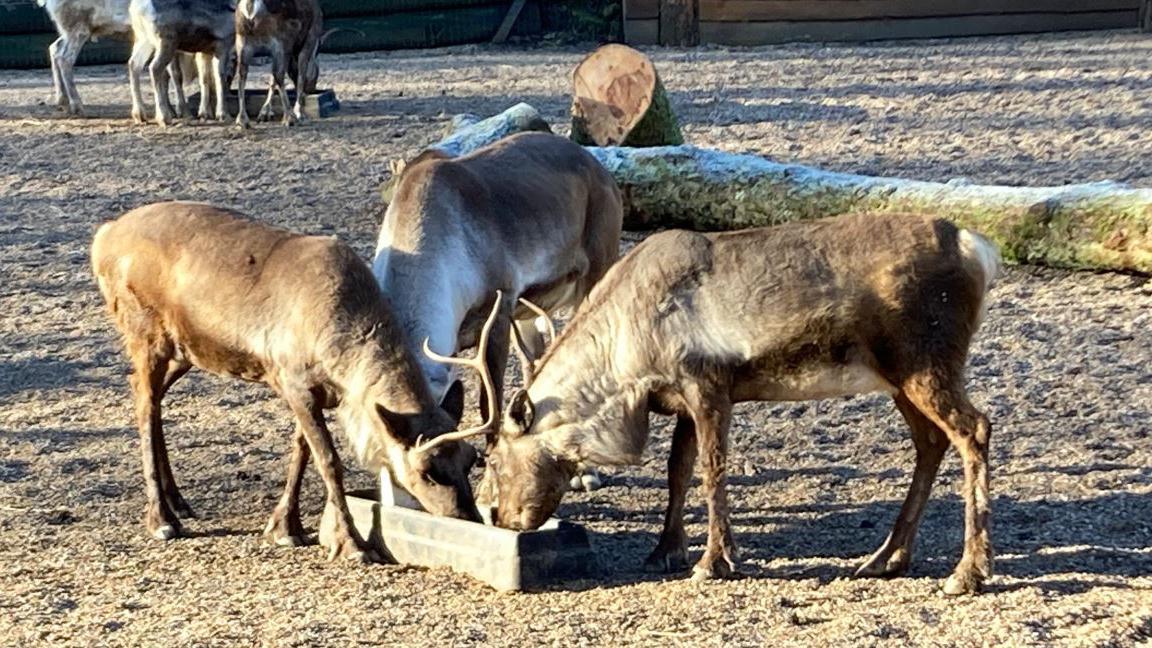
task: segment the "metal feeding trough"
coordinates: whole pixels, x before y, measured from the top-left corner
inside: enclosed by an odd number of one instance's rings
[[[598,570],[597,560],[589,544],[587,532],[582,526],[553,518],[536,531],[518,532],[463,520],[434,516],[419,509],[419,504],[403,490],[393,486],[386,474],[382,477],[380,493],[367,490],[348,492],[346,497],[357,531],[374,548],[387,558],[397,563],[427,567],[448,567],[467,574],[501,591],[538,589],[564,581],[594,576]],[[335,513],[331,506],[326,506],[320,526],[319,541],[323,546],[330,546]]]
[[[340,104],[333,89],[327,89],[305,95],[303,105],[305,116],[316,119],[329,117],[340,110]],[[249,117],[254,119],[258,114],[267,97],[267,90],[247,89],[245,93],[245,107]],[[237,91],[231,90],[225,98],[225,103],[229,113],[233,115],[237,114],[238,99]],[[282,117],[281,103],[278,94],[273,100],[271,106],[274,120]],[[196,92],[187,98],[188,105],[194,110],[199,104],[200,93]],[[290,105],[294,105],[296,94],[295,88],[287,91]]]

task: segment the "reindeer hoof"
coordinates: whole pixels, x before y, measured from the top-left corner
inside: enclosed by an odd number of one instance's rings
[[[591,492],[601,488],[603,484],[599,475],[594,471],[590,471],[571,478],[570,483],[570,490],[577,491]]]
[[[343,540],[334,542],[329,548],[328,557],[328,561],[333,561],[338,558],[346,558],[352,561],[361,563],[380,562],[380,557],[375,551],[368,547],[364,547],[350,536],[346,536]]]
[[[908,555],[902,550],[897,549],[889,555],[875,554],[855,571],[854,577],[861,578],[880,578],[902,576],[907,572],[910,560]]]
[[[692,581],[702,581],[718,579],[727,579],[739,576],[737,569],[733,560],[726,555],[722,555],[712,558],[705,556],[692,568]]]
[[[162,524],[152,531],[152,537],[158,540],[166,541],[178,537],[179,531],[175,525],[167,524]]]
[[[273,542],[276,546],[285,547],[298,547],[306,545],[306,540],[303,536],[293,535],[286,535],[273,538]]]
[[[667,551],[657,548],[648,557],[644,562],[643,567],[644,571],[651,573],[678,573],[688,569],[687,549],[683,549],[669,550]]]
[[[945,582],[942,588],[943,593],[948,596],[975,595],[982,589],[982,579],[973,572],[966,573],[952,573]]]

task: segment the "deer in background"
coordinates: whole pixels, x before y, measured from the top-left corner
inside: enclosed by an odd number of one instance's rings
[[[243,109],[248,69],[255,45],[264,45],[270,53],[272,61],[272,78],[266,100],[258,115],[259,121],[270,119],[274,92],[278,90],[281,101],[284,125],[289,126],[304,118],[303,105],[305,95],[316,90],[318,70],[315,60],[323,36],[322,31],[323,21],[321,9],[317,0],[240,0],[235,13],[235,47],[237,55],[237,96],[241,98],[236,123],[241,128],[250,127],[247,111]],[[284,82],[285,71],[291,76],[296,92],[295,108],[290,109]]]
[[[130,0],[128,9],[134,40],[128,67],[129,82],[132,95],[132,120],[144,123],[143,102],[140,87],[140,73],[148,66],[155,100],[155,121],[162,126],[170,124],[174,115],[167,94],[169,76],[166,67],[181,51],[196,54],[196,63],[201,84],[200,119],[230,119],[225,102],[229,66],[234,43],[234,6],[231,0]],[[209,99],[214,96],[216,105],[214,114]]]
[[[511,398],[487,465],[497,481],[496,524],[513,529],[536,529],[556,510],[570,478],[580,465],[637,464],[647,441],[649,410],[677,415],[669,464],[669,500],[663,531],[646,565],[663,571],[687,567],[687,538],[683,524],[684,499],[699,453],[709,520],[706,550],[693,569],[694,578],[726,577],[735,570],[737,557],[726,494],[728,433],[733,403],[760,400],[807,400],[874,392],[889,393],[908,424],[917,453],[911,488],[888,538],[856,573],[862,576],[894,576],[908,570],[919,521],[942,457],[950,443],[958,449],[964,466],[965,538],[963,556],[943,588],[948,595],[976,592],[993,571],[989,536],[988,419],[971,404],[965,390],[965,366],[969,345],[985,313],[987,294],[1001,268],[998,250],[983,237],[939,219],[915,215],[848,215],[837,218],[718,234],[671,231],[649,237],[608,272],[540,362],[532,385]],[[430,451],[448,439],[421,445]]]
[[[54,103],[70,114],[79,116],[84,114],[83,105],[75,85],[73,69],[82,49],[89,39],[105,37],[121,39],[131,37],[131,24],[129,16],[129,0],[37,0],[38,4],[46,9],[59,34],[59,38],[50,45],[49,54],[54,86]],[[181,57],[171,63],[169,71],[174,81],[177,102],[176,114],[180,116],[187,114],[187,102],[183,91],[184,65],[191,71],[191,57]]]
[[[375,469],[384,468],[431,513],[480,521],[467,476],[476,454],[466,442],[441,444],[435,452],[416,452],[417,439],[434,437],[455,427],[461,412],[444,412],[429,391],[414,357],[400,341],[400,332],[368,266],[349,247],[330,237],[305,236],[243,219],[239,213],[203,204],[172,202],[140,207],[99,228],[91,250],[92,267],[133,366],[132,379],[148,500],[144,524],[151,535],[164,541],[180,534],[179,517],[192,515],[172,475],[161,424],[160,403],[168,388],[194,366],[219,375],[268,384],[288,403],[297,423],[286,488],[264,532],[278,545],[299,545],[305,540],[297,502],[304,468],[312,455],[326,487],[328,500],[338,513],[332,554],[364,559],[371,555],[352,524],[343,489],[343,470],[322,412],[334,407],[358,460]],[[495,311],[483,330],[492,330]]]
[[[430,149],[400,169],[400,177],[381,226],[373,270],[414,355],[426,338],[434,351],[449,355],[476,345],[481,322],[496,290],[502,291],[498,322],[486,348],[477,350],[487,361],[499,402],[509,350],[509,331],[515,336],[527,379],[531,379],[534,360],[544,353],[543,324],[549,324],[546,313],[578,304],[618,257],[623,211],[620,192],[611,174],[583,148],[558,135],[521,132],[458,159]],[[434,397],[445,394],[454,379],[447,366],[421,355],[421,368]],[[487,419],[487,401],[481,401],[482,416]]]

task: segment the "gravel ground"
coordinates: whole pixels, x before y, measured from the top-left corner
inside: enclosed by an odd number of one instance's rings
[[[501,595],[449,571],[327,563],[318,547],[289,550],[262,546],[258,535],[280,489],[291,425],[285,409],[266,389],[192,373],[167,398],[168,437],[177,477],[200,518],[188,524],[192,537],[164,544],[144,537],[142,479],[122,356],[87,267],[87,248],[95,225],[141,203],[177,197],[234,205],[259,218],[305,231],[337,234],[370,255],[378,223],[376,190],[390,159],[411,154],[434,139],[454,112],[491,114],[524,99],[560,125],[566,116],[567,75],[583,50],[468,47],[450,50],[322,57],[324,83],[336,88],[345,106],[339,116],[290,130],[268,125],[244,134],[218,125],[133,126],[123,66],[80,69],[78,83],[94,117],[63,120],[49,105],[49,72],[0,72],[0,537],[0,644],[66,645],[629,644],[1135,644],[1152,638],[1152,286],[1140,277],[1013,268],[995,290],[990,314],[974,348],[970,383],[975,402],[993,418],[993,512],[998,574],[983,596],[946,600],[936,590],[961,552],[962,520],[957,461],[948,457],[921,530],[918,557],[908,577],[884,581],[848,579],[853,567],[882,541],[908,485],[913,452],[896,410],[879,397],[741,406],[734,426],[731,495],[736,533],[750,577],[703,585],[638,570],[660,527],[670,427],[661,419],[644,465],[612,473],[605,490],[567,497],[560,514],[588,525],[604,568],[604,577],[537,594]],[[1152,187],[1152,39],[1135,33],[1115,32],[863,45],[651,51],[693,143],[841,170],[939,180],[965,176],[977,182],[1051,184],[1111,179]],[[315,526],[323,499],[318,478],[309,474],[305,496],[306,523]],[[706,516],[696,493],[690,500],[689,531],[699,552]],[[369,486],[372,477],[354,469],[351,485]]]

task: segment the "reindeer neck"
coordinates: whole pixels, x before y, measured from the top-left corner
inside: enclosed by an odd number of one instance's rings
[[[378,405],[396,413],[409,414],[429,411],[435,406],[418,367],[409,351],[395,342],[395,331],[385,331],[376,326],[368,326],[366,334],[358,344],[346,349],[336,367],[329,371],[339,393],[337,412],[346,436],[360,460],[370,467],[377,468],[387,463],[387,455],[402,441],[389,435],[377,409]]]
[[[425,251],[416,254],[383,249],[378,252],[373,270],[403,334],[405,345],[418,363],[428,386],[438,399],[450,385],[451,373],[447,366],[427,358],[423,352],[423,344],[427,339],[431,350],[445,355],[452,355],[457,351],[459,328],[464,317],[468,295],[462,295],[456,277],[469,275],[470,269],[453,266],[451,256]]]
[[[551,350],[529,390],[529,396],[535,407],[534,433],[543,435],[543,443],[558,456],[573,462],[601,465],[637,463],[647,442],[647,397],[661,381],[658,377],[622,364],[617,357],[618,344],[629,345],[627,339],[617,339],[612,335],[596,335],[591,329],[602,328],[593,326],[580,331],[569,331],[557,341],[557,347]]]

